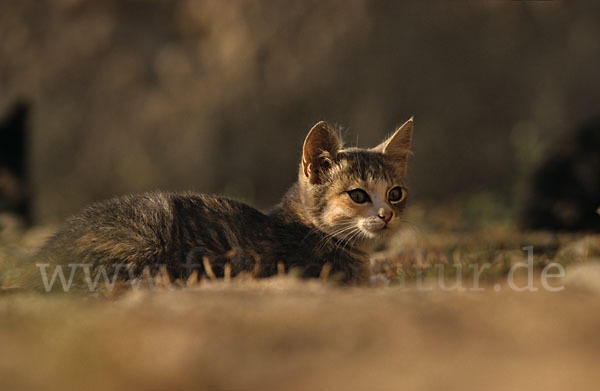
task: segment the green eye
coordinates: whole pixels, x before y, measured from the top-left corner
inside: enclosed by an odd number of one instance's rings
[[[351,199],[356,203],[361,204],[370,201],[370,197],[368,195],[364,190],[360,189],[355,189],[347,192]]]
[[[392,203],[398,203],[405,199],[406,193],[403,188],[402,188],[398,186],[391,189],[388,194],[388,200]]]

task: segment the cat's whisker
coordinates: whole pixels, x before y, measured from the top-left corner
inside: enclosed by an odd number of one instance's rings
[[[323,237],[319,241],[317,244],[319,251],[334,240],[340,240],[339,235],[354,228],[354,224],[351,222],[347,222],[341,225],[337,230],[330,233],[324,233]],[[335,244],[334,242],[334,247],[336,247]]]
[[[275,208],[266,214],[240,202],[223,197],[192,193],[158,192],[119,197],[92,205],[71,220],[53,236],[36,256],[41,261],[63,265],[81,261],[97,266],[115,267],[124,263],[156,270],[164,263],[173,268],[184,267],[197,272],[187,279],[192,286],[198,278],[212,280],[223,277],[229,282],[234,276],[267,277],[279,271],[295,267],[306,270],[302,277],[319,277],[318,273],[309,268],[315,264],[322,266],[329,261],[332,274],[342,273],[346,281],[368,281],[368,253],[389,231],[371,232],[372,227],[380,225],[379,217],[387,222],[404,211],[406,165],[414,123],[412,117],[382,143],[371,149],[345,148],[339,136],[329,124],[321,120],[311,128],[304,141],[298,179]],[[168,283],[169,277],[163,272],[162,280]],[[275,265],[281,259],[283,267]],[[223,271],[223,258],[227,261]]]
[[[361,236],[367,237],[366,236],[363,231],[359,228],[355,231],[355,233],[350,239],[349,237],[349,241],[354,241],[356,239],[361,239]]]
[[[352,229],[340,239],[341,246],[340,244],[339,248],[344,251],[350,243],[352,243],[353,240],[356,235],[361,232],[360,228],[356,227],[357,226],[352,226]]]
[[[357,228],[353,223],[350,223],[349,225],[344,228],[339,230],[335,235],[331,235],[331,239],[335,239],[338,243],[334,243],[334,248],[344,248],[348,242],[347,239]]]

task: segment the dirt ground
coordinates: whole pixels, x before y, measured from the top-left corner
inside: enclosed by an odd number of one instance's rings
[[[32,250],[51,229],[32,229],[4,241],[0,259],[0,390],[45,389],[257,389],[261,390],[354,389],[440,389],[531,390],[595,389],[600,382],[600,235],[519,233],[509,226],[497,224],[475,230],[441,226],[406,230],[393,241],[387,250],[375,256],[373,284],[363,287],[341,287],[329,281],[300,281],[288,275],[262,280],[202,281],[184,288],[162,282],[157,289],[122,289],[115,293],[43,294],[18,288],[19,257]],[[517,291],[509,285],[510,266],[526,261],[525,245],[534,245],[532,287],[538,291]],[[565,277],[553,278],[550,287],[563,290],[551,292],[541,284],[542,269],[553,262],[565,267]],[[480,276],[480,290],[473,291],[473,274],[468,265],[492,265]],[[515,274],[514,285],[521,289],[528,284],[526,268]],[[463,265],[461,289],[451,289],[457,277],[456,265]],[[446,265],[444,285],[440,285],[436,265]]]

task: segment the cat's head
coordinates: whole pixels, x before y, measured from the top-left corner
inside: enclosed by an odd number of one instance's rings
[[[413,126],[413,117],[398,128],[394,134],[379,145],[370,149],[350,148],[344,149],[342,141],[335,130],[327,122],[319,122],[310,130],[305,140],[299,174],[300,197],[309,218],[314,225],[326,233],[361,250],[368,251],[384,240],[400,226],[407,196],[406,182],[407,160],[409,155]]]

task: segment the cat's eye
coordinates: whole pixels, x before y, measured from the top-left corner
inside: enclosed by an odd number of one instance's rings
[[[351,199],[356,203],[361,204],[370,201],[370,197],[368,195],[364,190],[360,189],[355,189],[347,192]]]
[[[396,186],[389,191],[388,196],[388,200],[392,203],[398,203],[404,200],[406,194],[405,190],[401,187],[400,186]]]

